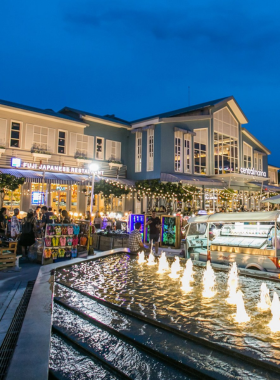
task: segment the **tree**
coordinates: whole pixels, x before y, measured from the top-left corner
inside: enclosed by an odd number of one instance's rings
[[[0,204],[2,208],[2,206],[4,197],[6,193],[6,191],[12,191],[12,192],[18,189],[20,185],[24,184],[25,180],[23,177],[19,178],[15,176],[8,174],[4,174],[0,173]]]

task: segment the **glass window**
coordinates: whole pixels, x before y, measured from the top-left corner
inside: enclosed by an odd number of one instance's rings
[[[253,151],[252,147],[245,142],[243,142],[243,154],[244,168],[252,168],[252,161]]]
[[[88,153],[88,136],[83,135],[81,134],[77,134],[76,152],[76,156],[77,155],[80,157],[87,157]]]
[[[34,150],[43,151],[45,151],[44,152],[48,150],[48,144],[47,146],[48,140],[48,128],[44,127],[36,126],[34,126],[33,143],[32,149]]]
[[[237,122],[227,107],[226,107],[214,113],[214,160],[215,174],[222,174],[234,172],[238,172],[238,124]]]
[[[154,169],[154,130],[152,129],[148,129],[147,132],[147,171],[153,171]]]
[[[135,147],[135,172],[141,172],[142,168],[142,132],[136,132],[136,137],[135,135],[136,140]]]
[[[96,151],[95,158],[100,160],[104,160],[104,138],[97,137],[96,140]]]
[[[12,122],[11,125],[11,135],[10,146],[13,147],[20,148],[20,134],[21,124],[17,122]]]
[[[191,157],[191,136],[189,135],[185,135],[184,140],[184,172],[187,173],[191,173],[192,171],[191,164],[192,166]]]
[[[183,135],[182,132],[178,131],[176,131],[175,133],[175,137],[174,156],[174,163],[175,167],[174,168],[175,172],[182,172],[182,139]]]
[[[59,131],[58,148],[58,153],[61,154],[66,154],[66,132],[62,131]]]
[[[207,136],[208,130],[206,129],[197,129],[193,131],[197,134],[194,137],[194,172],[197,174],[203,174],[205,175],[207,171],[207,143],[208,139]]]

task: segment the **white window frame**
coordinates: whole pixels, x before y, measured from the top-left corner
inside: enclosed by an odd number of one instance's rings
[[[67,147],[68,131],[60,129],[58,129],[57,142],[57,154],[60,155],[64,156],[67,155]],[[65,133],[65,149],[64,153],[60,153],[59,150],[59,145],[60,147],[59,142],[60,138],[59,136],[59,132],[61,132]]]
[[[34,125],[33,128],[33,138],[32,147],[34,147],[36,143],[37,145],[38,143],[38,148],[43,150],[48,151],[49,150],[48,143],[48,127],[38,126],[39,125]],[[42,143],[42,136],[46,137],[46,143]],[[35,141],[35,136],[39,136],[40,141]],[[42,133],[42,129],[44,129],[46,130],[46,134],[44,136]],[[35,129],[35,128],[39,128],[40,129],[40,133],[36,132]],[[43,145],[47,146],[45,147],[47,148],[43,148]]]
[[[80,153],[85,157],[87,158],[88,156],[89,137],[90,136],[78,133],[76,135],[76,149],[75,154]],[[78,141],[79,138],[83,139],[81,140],[83,141]],[[79,146],[80,144],[80,148]],[[84,141],[85,140],[87,141]]]
[[[153,171],[154,169],[154,128],[153,130],[152,128],[147,130],[147,171]]]
[[[141,172],[142,170],[142,132],[136,132],[135,137],[135,172]]]
[[[183,133],[180,131],[175,131],[174,136],[174,171],[177,172],[183,172]]]
[[[121,161],[121,141],[111,140],[106,139],[106,154],[105,156],[107,161]],[[114,148],[115,150],[115,156],[114,156],[112,151],[113,149]],[[119,156],[117,156],[118,151],[119,149]],[[115,147],[112,145],[115,144]]]
[[[199,173],[195,172],[195,167],[198,165],[195,165],[195,157],[194,159],[193,157],[194,163],[194,174],[199,174],[207,175],[208,171],[208,144],[208,129],[206,128],[199,128],[201,129],[196,129],[193,131],[197,134],[194,137],[193,156],[194,157],[195,149],[196,151],[195,144],[195,143],[199,143],[200,145],[201,146],[201,140],[200,142],[196,142],[196,138],[199,136],[197,135],[203,131],[206,131],[206,141],[205,146],[206,144],[206,148],[205,155],[206,153],[205,162],[205,173],[202,173],[201,170],[201,156],[200,158],[199,169]],[[200,150],[200,156],[201,154],[201,148],[200,146],[199,152]]]
[[[251,157],[251,166],[250,168],[252,169],[254,161],[253,163],[254,156],[253,153],[253,147],[244,141],[243,142],[243,164],[244,168],[249,168],[249,159],[247,158]],[[249,153],[250,150],[251,152],[250,154],[247,154],[247,152]],[[248,157],[246,158],[245,159],[245,154]]]
[[[15,120],[11,120],[10,123],[10,132],[9,143],[9,147],[12,149],[21,149],[22,136],[23,124],[21,121]],[[12,133],[12,124],[15,123],[16,123],[20,124],[19,137],[18,142],[19,140],[19,146],[17,147],[11,145],[12,135],[11,137]],[[18,139],[14,139],[12,140],[16,140]]]
[[[192,138],[190,134],[184,134],[184,141],[183,145],[184,155],[184,173],[192,173]],[[187,163],[188,155],[189,157],[189,163]],[[189,149],[189,155],[187,152]],[[189,169],[188,167],[189,165]],[[187,146],[188,145],[190,146]]]
[[[98,160],[104,160],[105,143],[105,139],[102,137],[100,137],[96,136],[96,140],[95,153],[95,159]],[[97,152],[97,145],[98,147],[97,140],[100,139],[102,140],[102,150],[101,152]]]

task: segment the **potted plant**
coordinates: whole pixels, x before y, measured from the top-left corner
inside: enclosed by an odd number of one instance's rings
[[[76,151],[76,152],[74,156],[74,158],[77,160],[78,164],[79,162],[82,163],[88,163],[93,160],[91,159],[93,158],[89,158],[88,159],[87,154],[86,154],[80,151]]]
[[[115,160],[114,158],[110,158],[108,161],[110,169],[112,169],[112,167],[117,167],[115,168],[119,169],[123,166],[121,161]]]
[[[31,149],[31,152],[33,157],[42,158],[51,158],[51,152],[49,152],[45,146],[42,146],[38,144],[34,144]]]

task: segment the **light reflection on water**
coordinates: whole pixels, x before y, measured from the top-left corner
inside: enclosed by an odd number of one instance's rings
[[[167,273],[157,274],[157,266],[139,265],[136,258],[124,254],[117,256],[113,256],[73,266],[68,269],[64,269],[57,273],[57,279],[96,296],[138,312],[145,316],[152,318],[182,330],[196,334],[212,341],[218,342],[227,346],[233,346],[256,356],[280,364],[280,333],[271,333],[268,324],[271,319],[271,311],[261,312],[257,308],[262,280],[239,276],[239,286],[242,291],[246,310],[251,318],[250,323],[239,325],[234,322],[233,315],[236,311],[236,307],[228,305],[225,300],[228,296],[227,285],[227,273],[216,271],[216,287],[217,293],[213,299],[202,298],[202,282],[203,268],[194,267],[194,274],[193,291],[189,293],[183,292],[180,288],[180,279],[170,279]],[[280,283],[266,281],[271,297],[274,290],[280,296]]]

